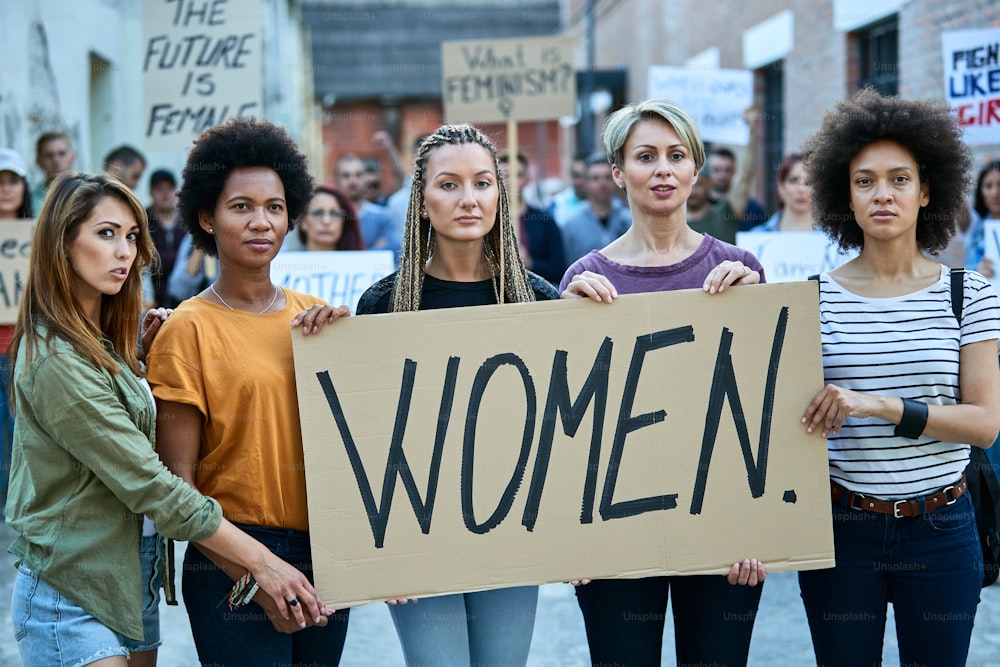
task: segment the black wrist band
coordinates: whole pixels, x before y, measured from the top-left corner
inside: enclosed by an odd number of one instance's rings
[[[922,435],[928,419],[928,404],[907,398],[903,398],[903,411],[901,419],[898,425],[894,430],[894,436],[916,439]]]

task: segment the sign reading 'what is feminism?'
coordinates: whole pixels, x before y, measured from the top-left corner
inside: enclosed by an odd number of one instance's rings
[[[446,120],[452,123],[492,123],[512,120],[525,121],[549,120],[575,114],[576,94],[575,71],[572,58],[572,39],[548,36],[493,40],[442,42],[442,93]]]
[[[816,291],[812,282],[740,287],[712,297],[699,290],[621,296],[611,305],[580,299],[359,316],[339,320],[312,337],[293,336],[316,586],[325,602],[339,608],[380,600],[593,578],[722,573],[742,558],[759,557],[771,570],[816,569],[834,565],[826,445],[818,433],[808,434],[799,420],[813,394],[823,386]]]
[[[259,3],[234,3],[227,0],[144,0],[143,7],[144,146],[148,150],[185,150],[203,130],[235,117],[260,116],[262,111],[262,74],[261,15]],[[248,11],[248,7],[257,7],[256,11]]]

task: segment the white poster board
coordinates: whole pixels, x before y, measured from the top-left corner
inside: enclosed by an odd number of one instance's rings
[[[994,273],[992,278],[988,280],[996,289],[1000,290],[1000,221],[994,220],[986,220],[983,228],[984,236],[984,258],[989,259],[992,264]]]
[[[676,102],[688,112],[698,125],[703,141],[742,146],[749,144],[749,128],[744,119],[744,112],[753,104],[753,79],[751,70],[719,69],[694,69],[686,67],[650,66],[648,73],[647,98],[665,98]]]
[[[372,251],[280,252],[271,263],[271,278],[276,284],[323,299],[331,305],[349,305],[352,315],[360,297],[368,287],[394,270],[393,252],[385,250]]]
[[[824,233],[816,231],[760,232],[738,232],[736,236],[736,245],[751,252],[762,264],[766,281],[770,283],[788,282],[804,280],[812,275],[830,271],[857,256],[857,251],[844,253]]]
[[[955,111],[959,124],[964,130],[965,141],[970,144],[989,144],[1000,143],[1000,63],[997,56],[1000,45],[1000,27],[941,32],[945,98]]]

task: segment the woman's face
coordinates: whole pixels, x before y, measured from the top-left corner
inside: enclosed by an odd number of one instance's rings
[[[447,144],[437,147],[428,155],[425,166],[425,181],[423,189],[424,206],[439,243],[451,241],[461,242],[480,241],[494,228],[499,204],[499,187],[494,159],[486,147],[477,144],[468,143],[464,144]]]
[[[308,210],[301,223],[303,229],[307,237],[307,247],[311,250],[335,250],[343,234],[345,213],[336,197],[326,192],[319,192],[311,199]]]
[[[242,167],[233,169],[217,199],[214,211],[210,214],[203,211],[199,217],[199,225],[215,237],[220,263],[230,262],[250,268],[258,268],[268,265],[277,253],[288,230],[288,214],[283,183],[277,173],[269,167]]]
[[[116,197],[106,196],[99,201],[91,213],[76,229],[74,238],[66,244],[66,254],[75,277],[73,289],[77,300],[85,310],[99,303],[102,296],[117,294],[123,287],[137,255],[137,240],[140,233],[140,227],[130,207]]]
[[[851,161],[849,166],[851,209],[866,238],[870,237],[887,240],[905,233],[914,234],[920,208],[929,204],[929,190],[926,183],[920,182],[919,167],[910,151],[899,143],[889,140],[879,140],[864,146]]]
[[[991,170],[985,174],[982,180],[980,191],[987,209],[991,218],[996,219],[1000,219],[1000,170]]]
[[[811,215],[812,188],[807,179],[805,167],[803,161],[797,161],[789,170],[784,181],[779,183],[777,190],[785,209],[798,215]]]
[[[632,214],[667,215],[678,210],[683,210],[696,180],[696,167],[690,150],[670,124],[662,120],[645,120],[636,124],[630,133],[623,148],[622,168],[613,167],[613,175],[619,186],[625,188]]]
[[[0,171],[0,219],[15,219],[19,217],[19,212],[23,204],[25,193],[25,180],[12,171]]]

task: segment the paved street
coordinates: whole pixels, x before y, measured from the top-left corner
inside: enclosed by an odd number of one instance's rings
[[[794,573],[773,573],[767,578],[750,653],[750,665],[757,667],[792,667],[807,666],[813,663],[807,627]],[[570,585],[557,584],[542,587],[537,615],[534,640],[528,664],[532,667],[578,666],[586,664],[587,652],[582,621]],[[343,663],[344,667],[392,667],[402,665],[402,657],[389,614],[384,605],[376,604],[353,610]],[[994,667],[1000,663],[1000,584],[983,591],[983,600],[978,611],[968,667]],[[163,667],[186,667],[197,663],[183,606],[169,607],[162,605],[164,646],[160,650],[159,664]],[[21,665],[11,631],[9,603],[0,606],[0,667],[17,667]],[[0,522],[0,543],[4,548],[0,563],[0,599],[9,600],[13,576],[12,559],[5,549],[12,539],[12,531]],[[899,665],[891,619],[889,620],[884,658],[886,667]],[[662,665],[674,665],[672,633],[668,632],[665,640]]]

